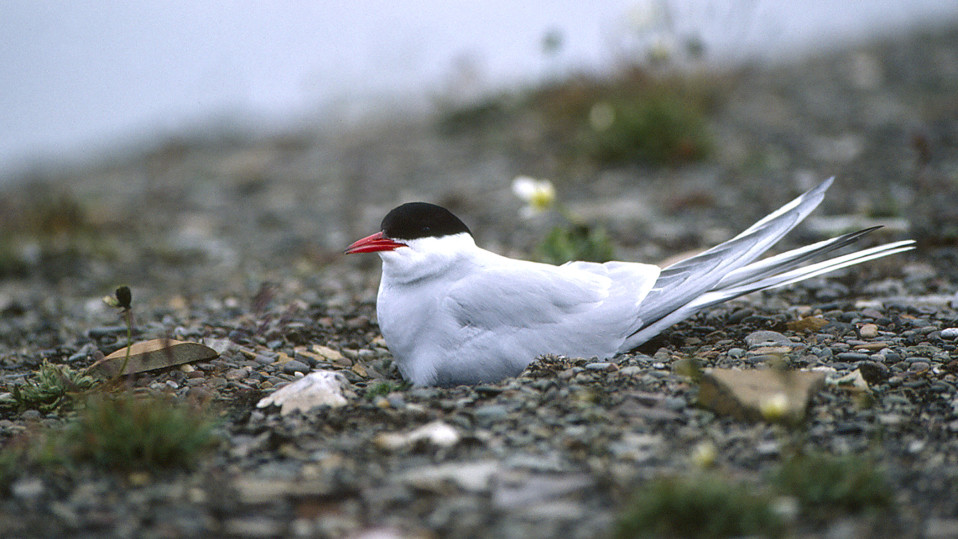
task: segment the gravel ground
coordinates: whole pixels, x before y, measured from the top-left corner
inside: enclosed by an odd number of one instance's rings
[[[908,37],[772,70],[754,69],[726,76],[727,94],[712,118],[717,154],[704,164],[668,168],[571,166],[554,156],[526,120],[502,130],[484,128],[451,134],[438,131],[434,120],[397,117],[372,124],[253,140],[227,135],[170,141],[148,153],[107,159],[85,168],[37,172],[12,184],[0,209],[15,217],[32,208],[73,200],[82,210],[83,232],[17,239],[18,257],[0,282],[0,385],[19,385],[45,359],[79,368],[125,344],[125,327],[100,298],[122,283],[132,286],[138,339],[165,337],[209,343],[222,354],[215,360],[136,377],[139,389],[207,400],[221,417],[219,446],[190,470],[129,476],[87,469],[25,472],[12,481],[0,503],[0,536],[374,536],[594,537],[608,535],[632,491],[655,476],[688,472],[694,447],[712,442],[719,471],[747,482],[759,482],[789,448],[781,427],[724,418],[696,405],[697,385],[675,369],[677,360],[695,357],[707,367],[759,368],[783,356],[791,367],[824,370],[832,381],[858,370],[871,386],[871,405],[834,383],[815,395],[798,445],[837,454],[869,454],[886,474],[893,493],[892,510],[795,519],[789,524],[795,536],[958,536],[958,260],[954,229],[958,224],[958,31]],[[839,176],[821,209],[783,244],[795,245],[882,214],[887,227],[868,242],[915,237],[920,249],[788,288],[744,297],[679,324],[639,351],[604,361],[544,357],[519,378],[481,387],[417,388],[402,385],[374,321],[378,259],[339,255],[349,241],[375,231],[382,214],[401,200],[427,199],[444,203],[471,225],[480,244],[516,257],[530,252],[549,223],[521,220],[508,183],[518,174],[552,177],[570,210],[608,227],[623,259],[654,261],[728,238],[825,176]],[[254,404],[276,388],[318,368],[339,371],[347,382],[348,405],[286,416]],[[9,445],[26,431],[64,423],[68,414],[3,411],[0,440]],[[455,431],[455,441],[390,444],[382,434],[405,433],[436,422]],[[747,339],[757,331],[774,331],[789,350],[775,355]],[[828,324],[810,331],[791,330],[788,323],[807,315],[822,316]],[[314,344],[340,351],[342,356],[316,354]]]

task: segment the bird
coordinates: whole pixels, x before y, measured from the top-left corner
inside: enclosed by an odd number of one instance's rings
[[[380,231],[351,243],[344,254],[377,253],[382,261],[382,273],[377,296],[377,316],[380,330],[402,377],[416,386],[450,386],[494,383],[518,375],[537,358],[545,355],[607,359],[634,349],[670,326],[712,306],[749,293],[784,286],[848,266],[913,249],[914,240],[896,241],[812,263],[816,259],[854,242],[880,226],[866,228],[757,260],[819,205],[834,178],[829,178],[775,211],[730,240],[664,268],[648,263],[613,261],[603,263],[576,261],[558,265],[509,258],[478,247],[468,226],[446,208],[425,202],[408,202],[393,209],[382,219]]]

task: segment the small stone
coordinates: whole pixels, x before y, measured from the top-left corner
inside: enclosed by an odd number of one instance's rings
[[[458,443],[461,437],[456,429],[443,421],[434,421],[406,433],[381,433],[374,439],[374,443],[382,449],[393,450],[411,446],[424,441],[439,447],[450,447]]]
[[[41,479],[34,478],[25,478],[18,480],[11,485],[10,490],[14,497],[29,500],[34,500],[42,495],[45,490],[45,487]]]
[[[223,376],[228,380],[236,381],[237,380],[242,380],[248,377],[251,371],[250,367],[242,367],[244,368],[232,369],[228,371]]]
[[[942,339],[949,340],[953,340],[958,339],[958,328],[947,328],[941,330],[940,335]]]
[[[878,325],[871,323],[867,323],[869,324],[865,324],[860,328],[859,333],[860,336],[865,339],[869,339],[874,338],[878,336]]]
[[[862,376],[868,384],[874,385],[882,382],[890,376],[890,370],[884,364],[872,361],[863,361],[858,364],[858,369],[861,373]]]
[[[474,413],[477,420],[484,421],[498,421],[508,417],[508,408],[502,405],[490,404],[492,405],[487,405],[477,408]]]
[[[836,355],[837,359],[841,361],[850,362],[854,362],[867,361],[871,358],[868,354],[857,352],[841,352]]]
[[[731,358],[736,359],[740,358],[745,354],[745,350],[741,348],[731,348],[727,351],[727,355]]]
[[[302,373],[306,374],[310,370],[309,366],[302,362],[297,360],[292,360],[285,363],[282,368],[283,372],[287,374]]]
[[[746,342],[750,348],[755,348],[773,346],[791,346],[794,344],[784,335],[777,332],[766,330],[761,330],[752,333],[745,337]]]
[[[274,363],[276,358],[270,356],[265,354],[257,354],[253,360],[257,363],[263,365],[268,365]]]
[[[601,371],[610,370],[611,363],[607,362],[597,362],[595,363],[591,363],[587,364],[585,368],[591,371]]]
[[[332,371],[314,371],[303,378],[287,385],[259,401],[257,407],[262,408],[272,405],[281,406],[281,415],[288,415],[297,411],[305,412],[317,406],[327,406],[336,407],[346,405],[347,401],[343,394],[343,385],[344,381],[341,375]]]
[[[869,392],[870,388],[860,369],[856,370],[844,376],[834,378],[830,378],[825,382],[829,385],[855,393],[864,393]]]

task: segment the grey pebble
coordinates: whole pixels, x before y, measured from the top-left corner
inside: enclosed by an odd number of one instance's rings
[[[675,411],[679,411],[685,409],[687,405],[687,403],[685,399],[681,397],[667,397],[664,401],[665,406],[669,409]]]
[[[255,362],[263,365],[267,365],[272,364],[276,359],[265,354],[257,354],[254,359]]]
[[[950,328],[942,329],[940,335],[942,339],[949,340],[953,340],[958,339],[958,328]]]
[[[86,333],[88,337],[95,339],[99,339],[106,336],[116,335],[122,333],[126,333],[127,329],[126,325],[119,325],[117,326],[105,326],[90,328]]]
[[[752,333],[745,337],[746,342],[750,348],[754,348],[764,346],[791,346],[794,344],[784,335],[777,332],[766,330],[760,330]]]
[[[508,407],[501,405],[486,405],[478,408],[474,411],[475,418],[478,420],[493,421],[504,419],[508,416]]]
[[[292,374],[297,372],[304,373],[309,373],[310,367],[304,363],[298,360],[291,360],[283,365],[283,372],[287,374]]]
[[[603,371],[609,369],[611,363],[607,362],[597,362],[595,363],[590,363],[585,366],[586,370],[595,371]]]
[[[854,362],[863,361],[867,361],[871,359],[869,355],[864,353],[856,352],[842,352],[838,353],[836,357],[841,361]]]

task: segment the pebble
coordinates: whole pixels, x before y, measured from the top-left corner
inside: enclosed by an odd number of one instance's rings
[[[484,421],[499,421],[509,416],[509,410],[505,405],[492,405],[486,405],[475,409],[474,415],[477,420]]]
[[[942,329],[940,333],[941,338],[947,340],[954,340],[958,339],[958,328],[952,327],[950,328]]]
[[[124,335],[127,331],[127,327],[123,324],[118,326],[105,326],[90,328],[86,333],[87,336],[93,339],[99,339],[108,336],[114,336],[122,333]]]
[[[850,362],[855,362],[866,361],[871,359],[869,355],[864,353],[856,352],[841,352],[836,355],[837,359],[841,361]]]
[[[877,337],[879,333],[878,326],[872,323],[869,323],[862,326],[859,331],[859,335],[863,338],[867,339],[871,339]]]
[[[16,481],[11,485],[10,490],[14,497],[26,500],[34,500],[38,498],[44,493],[45,489],[43,481],[37,478],[26,477]]]
[[[793,342],[784,335],[778,332],[766,330],[761,330],[752,333],[745,337],[746,342],[750,348],[755,348],[769,346],[793,346]]]
[[[291,360],[283,364],[282,371],[287,374],[300,373],[307,373],[310,371],[310,367],[304,363],[298,360]]]
[[[587,364],[585,368],[591,371],[602,371],[609,370],[612,364],[608,362],[597,362],[595,363],[591,363]]]

